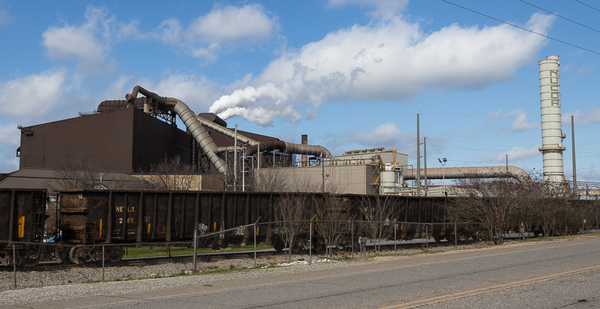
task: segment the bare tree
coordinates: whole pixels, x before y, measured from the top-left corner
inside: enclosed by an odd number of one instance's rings
[[[511,226],[514,220],[514,216],[522,205],[523,187],[520,183],[512,180],[470,178],[459,182],[464,189],[463,190],[466,194],[465,198],[457,199],[448,204],[448,210],[451,217],[458,221],[463,221],[478,223],[481,227],[474,232],[473,239],[488,240],[494,243],[503,243],[505,233]]]
[[[352,218],[350,213],[348,213],[349,207],[349,200],[345,197],[338,196],[333,194],[324,194],[320,201],[316,200],[316,219],[315,228],[323,239],[326,250],[326,256],[332,259],[334,246],[341,249],[348,243],[349,223]]]
[[[294,251],[302,249],[303,245],[297,237],[302,231],[307,224],[307,217],[310,212],[308,211],[310,208],[308,195],[303,194],[281,193],[277,201],[274,206],[275,216],[278,219],[276,223],[277,227],[274,232],[278,236],[274,238],[273,243],[274,248],[279,251],[285,248],[290,248],[286,254],[286,261],[291,261],[292,248]]]
[[[153,189],[178,190],[191,190],[198,187],[198,180],[196,175],[194,175],[192,166],[184,163],[179,156],[172,159],[164,158],[157,164],[151,165],[150,177],[146,178],[147,186]]]
[[[78,161],[66,163],[57,170],[56,171],[56,188],[50,188],[53,189],[86,189],[93,188],[101,184],[102,171],[99,166],[90,160],[86,160],[83,156]]]
[[[280,169],[274,168],[264,168],[262,169],[254,169],[254,178],[252,179],[253,183],[252,186],[253,190],[263,192],[283,192],[288,191],[289,176],[285,173],[282,173]]]
[[[377,251],[381,251],[381,241],[385,236],[389,234],[391,229],[393,229],[393,225],[397,219],[398,213],[394,203],[394,199],[387,195],[380,195],[378,194],[374,196],[362,196],[359,203],[359,210],[364,220],[360,226],[362,231],[371,239],[375,241]]]

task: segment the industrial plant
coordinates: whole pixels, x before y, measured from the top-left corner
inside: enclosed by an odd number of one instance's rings
[[[301,144],[283,141],[276,137],[262,135],[227,127],[226,121],[211,113],[196,113],[179,99],[162,96],[136,85],[124,100],[102,101],[94,113],[80,113],[79,117],[26,127],[19,126],[21,133],[21,144],[17,151],[21,170],[36,169],[59,170],[74,162],[91,162],[100,173],[120,173],[148,181],[158,172],[154,168],[161,162],[177,159],[181,164],[190,168],[184,172],[175,170],[169,172],[175,178],[182,173],[194,175],[196,184],[192,188],[197,190],[331,192],[347,194],[422,195],[439,196],[452,194],[445,185],[446,180],[466,178],[512,178],[520,182],[531,181],[526,171],[514,166],[458,167],[446,168],[444,161],[441,168],[421,168],[408,165],[408,156],[393,149],[378,148],[351,150],[334,157],[325,146],[309,144],[307,135],[303,135]],[[540,95],[542,127],[542,152],[544,180],[559,184],[564,182],[562,151],[566,150],[561,141],[566,137],[562,132],[561,115],[559,64],[558,56],[549,56],[540,62]],[[444,185],[428,187],[428,180],[441,179]],[[0,187],[10,187],[10,174],[0,185]],[[185,127],[185,132],[177,127],[177,116]]]

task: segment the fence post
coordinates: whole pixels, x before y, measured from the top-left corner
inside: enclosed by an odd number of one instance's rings
[[[309,223],[309,241],[308,239],[309,245],[309,264],[313,263],[312,262],[312,218]]]
[[[455,250],[459,249],[457,247],[457,222],[455,222],[454,226],[455,242]]]
[[[12,243],[13,255],[13,265],[14,283],[14,289],[17,289],[17,281],[16,264],[16,248],[14,242]]]
[[[197,227],[194,231],[194,235],[193,240],[194,241],[193,248],[193,272],[191,273],[195,274],[197,270],[197,251],[198,233],[198,229]]]
[[[256,239],[257,229],[257,222],[255,222],[254,225],[254,233],[253,231],[254,237],[254,268],[258,267],[257,266],[257,243]]]
[[[426,248],[428,251],[428,241],[429,237],[428,232],[428,226],[426,223]]]
[[[105,281],[105,245],[102,245],[102,281]]]
[[[397,223],[395,220],[394,225],[394,254],[397,254],[397,243],[396,245],[397,241]]]
[[[351,254],[352,260],[354,257],[354,230],[353,225],[354,227],[354,222],[355,221],[351,220]]]

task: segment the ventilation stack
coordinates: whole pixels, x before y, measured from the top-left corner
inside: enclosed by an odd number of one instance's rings
[[[542,136],[542,145],[539,149],[543,157],[543,172],[544,180],[556,183],[563,182],[564,169],[563,166],[563,151],[565,150],[562,141],[566,136],[562,134],[561,111],[560,82],[559,71],[559,57],[555,55],[551,55],[544,60],[539,61],[540,79],[541,126]]]

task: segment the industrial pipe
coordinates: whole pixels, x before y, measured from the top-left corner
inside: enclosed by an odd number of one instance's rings
[[[312,155],[324,157],[331,157],[331,154],[325,147],[317,145],[307,145],[292,143],[281,141],[268,141],[264,143],[261,143],[260,147],[261,151],[269,151],[278,150],[283,153],[306,155]],[[245,156],[249,156],[255,154],[258,149],[258,145],[254,145],[247,148],[246,147]]]
[[[191,134],[198,143],[211,162],[215,167],[219,173],[224,173],[227,171],[225,162],[216,154],[217,146],[208,133],[197,118],[194,112],[184,103],[178,99],[161,97],[157,94],[149,91],[139,86],[135,86],[131,94],[127,94],[126,98],[129,102],[133,102],[137,96],[138,92],[141,93],[152,100],[152,102],[158,104],[163,107],[172,107]]]
[[[213,130],[223,134],[231,138],[236,138],[236,134],[231,130],[215,123],[204,118],[200,116],[196,116],[196,117],[201,124]],[[257,141],[247,137],[243,135],[238,132],[237,135],[237,140],[242,143],[252,145],[257,145],[258,143]]]
[[[207,155],[210,160],[220,173],[225,173],[226,169],[224,161],[217,156],[218,148],[204,127],[205,126],[213,130],[235,139],[236,135],[230,130],[222,126],[194,114],[188,106],[180,100],[174,98],[162,97],[136,84],[131,93],[125,96],[128,102],[133,103],[139,92],[151,100],[150,104],[158,105],[162,108],[173,108],[176,113]],[[331,157],[331,153],[326,148],[321,146],[296,144],[280,141],[274,141],[273,144],[263,143],[260,150],[278,150],[284,153],[307,155],[312,155],[326,157]],[[253,155],[258,150],[258,142],[240,134],[237,134],[237,140],[251,146],[246,149],[245,156]],[[272,148],[268,148],[270,144]]]
[[[447,179],[484,178],[502,178],[509,177],[521,182],[531,183],[532,181],[528,173],[522,169],[514,166],[487,166],[483,167],[465,167],[443,168],[427,168],[427,179],[441,179],[444,177]],[[404,169],[403,176],[405,180],[415,180],[416,169]],[[423,168],[420,173],[424,173]]]

